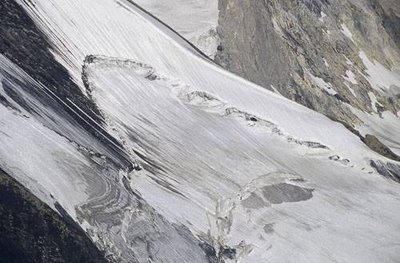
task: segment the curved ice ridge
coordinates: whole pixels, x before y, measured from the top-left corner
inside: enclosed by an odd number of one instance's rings
[[[319,149],[330,150],[330,148],[318,142],[300,140],[284,132],[274,123],[256,116],[247,112],[240,110],[234,107],[230,107],[225,109],[226,116],[232,116],[241,118],[246,121],[248,126],[253,127],[262,127],[272,133],[285,138],[288,143],[292,143],[303,146],[313,149]]]
[[[143,63],[137,62],[133,60],[120,58],[113,58],[105,56],[97,55],[86,55],[82,68],[82,79],[89,96],[93,89],[94,86],[89,77],[93,70],[109,68],[116,67],[134,70],[136,74],[141,75],[146,78],[148,78],[154,73],[154,69],[150,66]]]
[[[309,149],[317,149],[325,151],[332,150],[327,146],[318,142],[302,140],[286,133],[273,122],[247,112],[230,105],[228,103],[208,92],[199,90],[195,90],[189,85],[178,79],[175,79],[157,72],[153,67],[147,64],[128,59],[111,57],[96,55],[90,55],[85,58],[82,73],[82,77],[90,95],[93,87],[90,82],[90,75],[92,70],[110,68],[116,67],[124,69],[133,70],[136,74],[153,81],[162,82],[164,85],[167,84],[180,100],[187,104],[195,106],[207,111],[219,114],[220,116],[237,118],[243,121],[249,127],[261,128],[265,131],[279,136],[285,139],[287,142],[306,147]]]
[[[174,79],[158,73],[152,66],[128,59],[113,58],[102,56],[87,56],[84,62],[82,73],[82,78],[87,82],[88,93],[95,92],[97,88],[101,89],[96,82],[104,69],[111,72],[117,68],[120,72],[118,74],[127,70],[128,76],[133,74],[152,82],[157,82],[163,87],[167,87],[167,93],[171,92],[173,96],[188,107],[195,107],[199,109],[224,118],[232,118],[234,122],[239,121],[239,125],[243,125],[252,129],[257,129],[263,133],[268,132],[283,138],[285,142],[302,146],[311,149],[317,149],[327,151],[331,150],[326,146],[316,142],[303,141],[286,134],[274,123],[231,106],[226,102],[214,95],[204,91],[193,90],[191,86],[184,83],[178,79]],[[233,197],[222,197],[217,201],[215,211],[215,218],[218,231],[215,237],[208,236],[207,240],[212,240],[217,254],[223,253],[234,249],[237,257],[241,257],[247,255],[252,249],[253,245],[244,243],[239,244],[232,247],[225,240],[230,231],[230,226],[232,223],[232,213],[234,209],[242,204],[242,199],[247,199],[249,195],[255,195],[255,190],[261,193],[264,191],[259,187],[272,188],[268,190],[273,193],[280,192],[282,188],[289,189],[296,197],[276,194],[274,198],[267,196],[264,202],[265,207],[286,202],[295,202],[305,200],[312,196],[306,188],[299,187],[285,181],[290,178],[301,179],[299,176],[276,176],[263,174],[258,180],[257,187],[253,189],[254,185],[250,183],[245,186],[243,190]],[[119,134],[119,138],[123,141],[129,141],[128,135],[123,132],[116,130]],[[147,162],[146,156],[138,156],[143,162]],[[110,119],[108,125],[112,127],[114,121]],[[94,201],[94,203],[104,203],[104,200]],[[107,89],[113,87],[106,86],[102,87]],[[302,194],[306,197],[302,197],[296,196]],[[135,151],[132,155],[138,155]],[[148,170],[146,165],[144,170]],[[157,179],[162,179],[162,177],[157,177]],[[95,73],[99,74],[96,78]],[[104,114],[107,120],[107,114]]]

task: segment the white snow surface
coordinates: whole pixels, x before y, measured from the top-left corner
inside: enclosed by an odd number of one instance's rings
[[[133,159],[145,156],[142,163],[145,170],[131,174],[131,184],[155,210],[172,222],[184,225],[196,236],[208,236],[214,243],[236,248],[239,262],[396,262],[400,256],[398,245],[400,241],[400,185],[384,178],[369,166],[370,159],[385,159],[367,148],[358,138],[342,126],[319,114],[223,70],[200,55],[193,48],[167,28],[125,0],[36,0],[34,4],[21,0],[22,5],[53,43],[56,57],[68,70],[79,85],[85,55],[99,55],[94,63],[88,65],[87,71],[92,87],[92,97],[106,118],[110,132],[116,134]],[[52,193],[73,217],[75,208],[86,199],[85,190],[90,187],[81,171],[86,159],[62,137],[42,128],[32,120],[10,114],[8,109],[0,105],[0,131],[8,135],[0,137],[5,148],[0,149],[1,156],[11,155],[2,161],[20,181],[36,181],[41,188]],[[269,192],[283,184],[293,190],[294,201],[275,201]],[[31,167],[27,152],[39,155],[46,163],[37,163]],[[55,178],[40,177],[49,161],[52,174],[61,173]],[[69,173],[76,167],[72,175],[64,177],[61,160],[67,160]],[[31,135],[17,131],[22,127],[35,127]],[[121,241],[110,234],[110,242],[117,245]],[[31,190],[40,187],[26,183]],[[67,159],[60,157],[69,154]]]
[[[216,30],[218,23],[218,0],[165,0],[161,1],[157,0],[135,0],[134,2],[138,4],[170,26],[187,39],[207,55],[212,58],[214,58],[219,42],[216,34]]]
[[[311,74],[309,74],[312,79],[317,86],[321,89],[325,91],[329,94],[331,95],[335,95],[338,93],[333,89],[331,84],[326,82],[321,78],[315,76]]]
[[[1,145],[0,150],[0,166],[7,172],[11,173],[19,181],[50,206],[54,208],[54,202],[58,201],[71,216],[72,218],[76,218],[75,207],[89,198],[85,190],[87,184],[83,174],[88,170],[88,162],[67,139],[60,136],[55,132],[45,127],[39,122],[29,113],[20,107],[18,113],[0,105],[0,141]],[[20,69],[14,65],[2,55],[0,55],[0,67],[10,73],[19,80],[34,83],[36,82],[31,79]],[[34,106],[37,102],[34,98],[28,97],[24,99],[39,112],[45,111],[48,116],[54,116],[54,113]],[[3,76],[0,70],[0,95],[4,96],[7,100],[12,101],[12,99],[5,93],[3,85]],[[84,134],[74,130],[80,137],[84,138]],[[74,162],[73,166],[69,165]]]
[[[367,74],[366,78],[369,82],[373,88],[381,92],[387,92],[392,95],[400,94],[400,74],[395,72],[388,69],[377,61],[371,61],[368,57],[364,51],[360,51],[359,56],[362,60],[366,68],[366,72]]]
[[[321,11],[319,19],[319,21],[324,22],[325,21],[325,17],[327,17],[326,13],[325,13],[322,11]]]
[[[341,32],[348,38],[353,42],[354,42],[353,35],[349,29],[345,24],[341,24]]]
[[[368,134],[372,134],[376,136],[387,146],[395,153],[400,156],[400,132],[399,134],[400,126],[400,117],[393,114],[389,112],[383,112],[380,117],[378,114],[368,114],[356,109],[353,107],[351,107],[352,112],[357,115],[357,117],[361,119],[364,125],[359,125],[357,128],[363,135]],[[376,98],[372,92],[368,93],[371,98],[372,105],[377,102]],[[376,105],[374,109],[376,111]]]
[[[345,80],[346,80],[352,83],[352,84],[356,84],[354,85],[358,84],[357,80],[355,79],[355,75],[351,70],[347,70],[345,76],[343,76]]]
[[[378,102],[378,101],[376,97],[373,92],[368,92],[368,95],[371,101],[371,105],[373,110],[376,112],[378,112],[378,110],[376,106],[377,105],[383,106]]]

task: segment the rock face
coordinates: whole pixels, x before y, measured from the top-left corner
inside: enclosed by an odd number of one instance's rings
[[[399,34],[400,26],[399,17],[400,9],[397,1],[354,0],[339,1],[325,0],[275,1],[269,0],[259,1],[219,0],[219,24],[218,31],[221,41],[215,61],[227,69],[268,89],[275,90],[284,96],[331,117],[351,124],[358,123],[359,119],[353,114],[348,105],[365,112],[378,113],[385,111],[396,113],[400,108],[399,96],[400,92],[400,76],[394,72],[400,68],[400,48]],[[377,85],[373,67],[380,75],[389,74],[384,79],[394,79],[384,85]]]
[[[95,263],[107,262],[102,252],[97,249],[81,228],[67,217],[63,218],[42,202],[21,185],[0,169],[0,262],[97,262]]]

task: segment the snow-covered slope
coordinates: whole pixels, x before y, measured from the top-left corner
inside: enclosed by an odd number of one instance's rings
[[[371,160],[380,161],[383,171],[394,172],[396,165],[384,166],[388,160],[372,151],[344,127],[319,114],[223,70],[197,52],[191,45],[128,0],[69,0],[61,1],[37,0],[33,2],[20,2],[52,44],[55,56],[103,115],[104,123],[94,127],[105,131],[118,141],[110,143],[122,153],[116,155],[108,145],[95,140],[89,132],[33,96],[24,86],[29,85],[49,95],[48,89],[30,77],[5,57],[1,57],[2,96],[6,99],[0,106],[1,136],[0,163],[8,172],[49,204],[58,201],[88,233],[97,245],[108,252],[112,258],[126,262],[196,262],[226,260],[254,262],[395,262],[399,257],[400,185],[379,174],[370,164]],[[142,169],[127,167],[124,158],[139,164]],[[84,116],[76,104],[72,104],[73,110]]]
[[[126,170],[113,161],[113,154],[106,145],[99,145],[97,140],[84,130],[59,107],[60,112],[56,112],[51,109],[54,102],[50,95],[50,91],[36,82],[1,55],[1,70],[2,88],[0,94],[2,99],[1,116],[1,135],[0,164],[3,169],[23,184],[43,201],[58,211],[57,202],[75,220],[82,226],[101,249],[106,251],[110,258],[130,262],[135,261],[144,262],[150,257],[157,261],[164,260],[171,262],[182,261],[187,262],[192,259],[199,262],[205,262],[205,255],[192,235],[188,233],[184,227],[171,224],[158,214],[126,184]],[[41,96],[48,96],[45,105],[40,100]],[[37,94],[32,95],[33,90]]]
[[[243,262],[284,262],[294,257],[301,262],[345,261],[346,259],[366,261],[378,255],[372,250],[362,252],[367,247],[372,248],[376,246],[372,241],[374,236],[380,236],[387,242],[394,242],[397,238],[392,232],[390,225],[400,205],[388,192],[398,193],[398,186],[389,181],[385,181],[355,155],[346,155],[349,159],[342,158],[334,145],[331,149],[317,142],[304,141],[284,132],[281,127],[270,121],[242,111],[224,99],[158,74],[153,68],[126,61],[119,64],[117,59],[100,57],[87,66],[93,96],[120,135],[127,147],[135,149],[145,157],[143,165],[145,170],[132,176],[132,187],[142,193],[144,199],[173,222],[187,224],[190,229],[218,246],[232,247]],[[380,251],[376,261],[384,254],[387,262],[396,257],[396,247],[388,247]],[[355,139],[352,149],[362,156],[373,158]],[[370,230],[370,226],[376,224],[376,217],[369,214],[379,213],[379,228]],[[347,134],[350,143],[352,136],[337,129],[344,142]],[[304,117],[300,111],[296,118]],[[109,89],[112,85],[120,89]],[[265,98],[267,104],[273,103]],[[341,250],[339,254],[331,252]]]
[[[137,0],[136,3],[166,23],[196,46],[207,55],[212,58],[215,56],[219,42],[216,30],[218,22],[218,0],[166,0],[162,1],[152,0]]]

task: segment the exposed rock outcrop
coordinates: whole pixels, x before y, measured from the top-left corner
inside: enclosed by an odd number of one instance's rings
[[[78,225],[67,217],[62,217],[42,202],[11,177],[4,171],[0,168],[0,262],[92,262],[94,263],[107,262],[103,252],[99,251]]]
[[[400,11],[398,2],[391,0],[382,1],[364,0],[329,1],[325,0],[277,1],[269,0],[257,1],[219,0],[220,11],[218,32],[221,41],[216,58],[217,62],[227,69],[248,79],[270,90],[274,90],[291,99],[319,112],[350,124],[359,123],[358,119],[348,107],[348,104],[365,112],[381,112],[385,110],[395,113],[400,109],[398,81],[396,85],[388,83],[387,87],[376,87],[366,64],[380,63],[388,70],[399,70],[400,66],[399,34],[400,28],[399,15]]]

